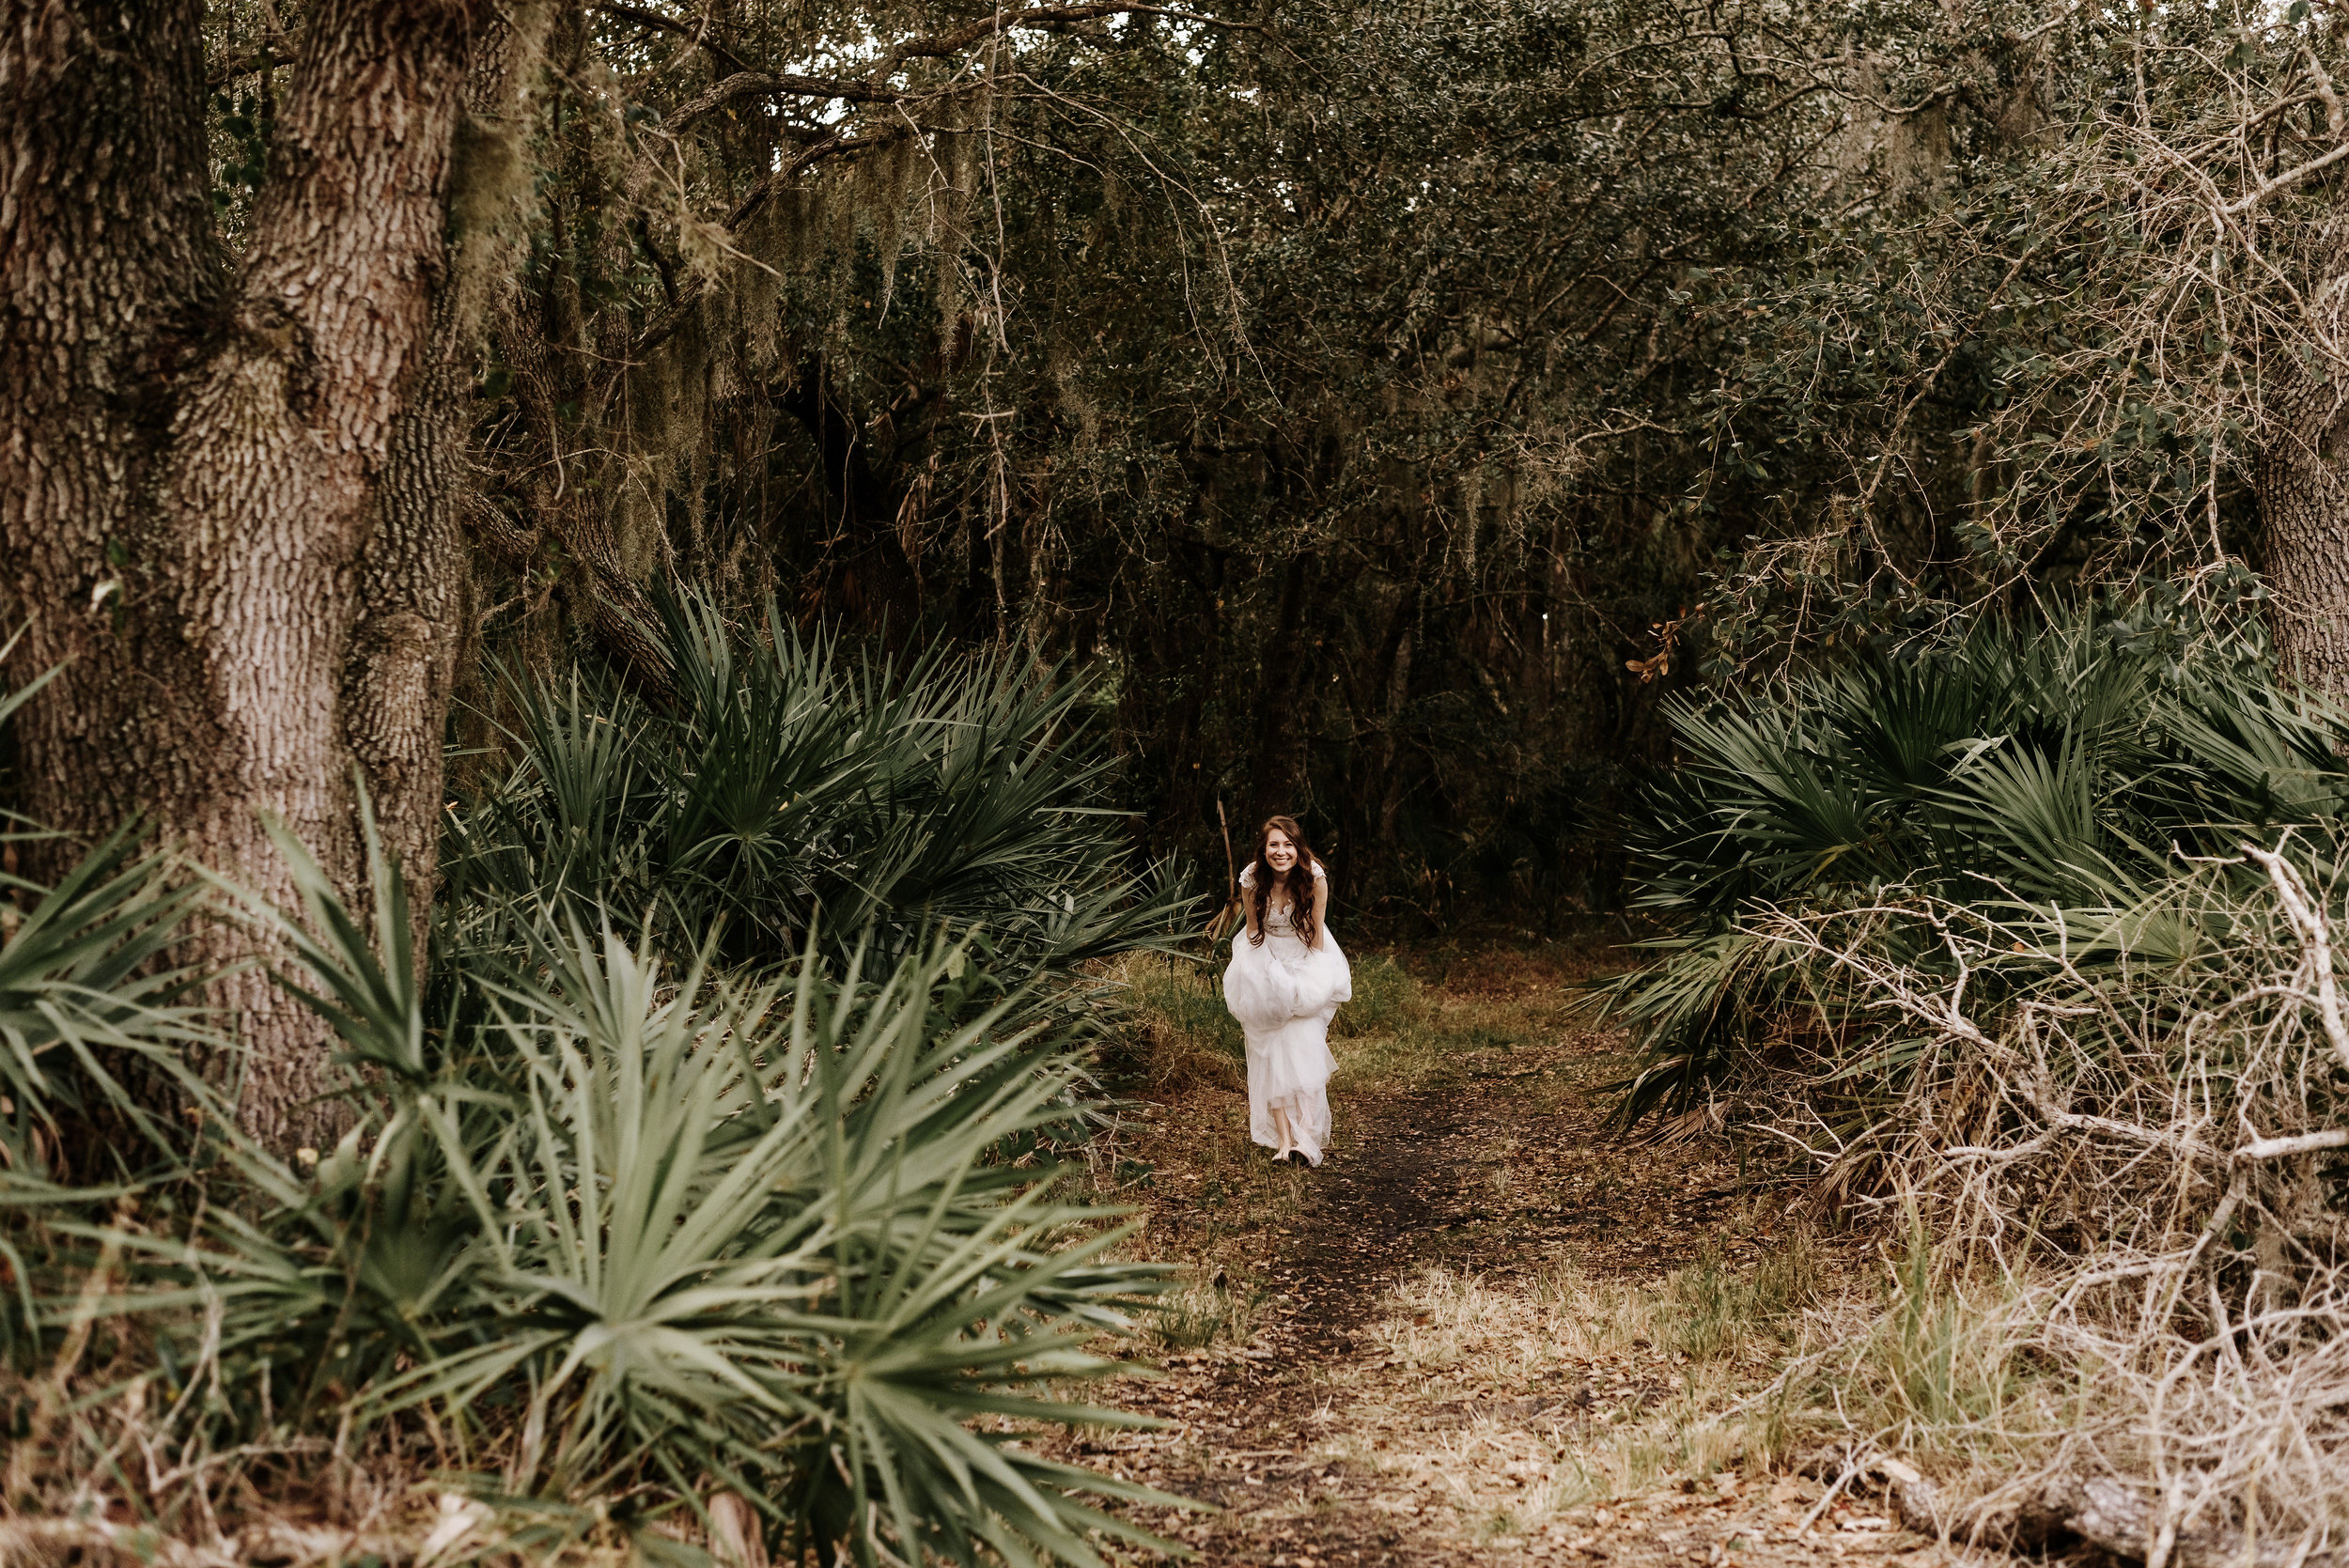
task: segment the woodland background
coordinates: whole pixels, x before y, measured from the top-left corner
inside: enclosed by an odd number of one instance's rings
[[[1695,1467],[1836,1451],[1925,1533],[2039,1549],[2060,1530],[2161,1567],[2336,1560],[2349,1524],[2349,1045],[2331,933],[2349,856],[2349,38],[2329,6],[2028,0],[1237,0],[1232,5],[667,0],[0,0],[0,1389],[16,1421],[0,1521],[18,1543],[228,1563],[250,1528],[325,1561],[361,1537],[568,1553],[1094,1561],[1163,1498],[1020,1443],[1019,1422],[1119,1423],[1062,1396],[1113,1367],[1171,1282],[1061,1176],[1101,1150],[1103,1040],[1230,1039],[1211,992],[1154,969],[1222,879],[1220,816],[1303,815],[1352,929],[1401,938],[1644,907],[1659,955],[1612,990],[1639,1050],[1606,1134],[1775,1139],[1813,1215],[1908,1238],[1907,1261],[1786,1343],[1766,1419]]]
[[[1988,605],[2120,584],[2225,607],[2293,575],[2252,493],[2304,369],[2331,352],[2331,31],[2319,12],[2021,6],[1592,5],[931,8],[537,6],[470,19],[480,39],[445,171],[448,261],[415,416],[449,436],[423,489],[454,491],[465,602],[430,613],[436,674],[477,745],[497,660],[544,662],[583,635],[661,683],[641,634],[650,583],[679,579],[905,647],[944,635],[1097,671],[1114,711],[1142,852],[1216,861],[1215,801],[1243,821],[1295,806],[1324,840],[1356,909],[1431,920],[1501,904],[1549,916],[1621,896],[1611,821],[1631,768],[1661,757],[1659,694],[1850,638],[1895,640]],[[261,202],[304,20],[269,4],[202,11],[210,201],[233,259]]]
[[[2155,584],[2146,635],[2179,598],[2223,607],[2255,595],[2266,540],[2250,480],[2330,276],[2328,179],[2282,179],[2338,136],[2321,18],[2023,7],[1499,5],[1226,8],[1210,16],[1080,7],[934,54],[918,18],[784,6],[669,13],[590,7],[549,30],[545,94],[528,129],[531,225],[519,285],[485,327],[474,371],[474,636],[485,649],[548,646],[657,572],[906,644],[941,633],[1100,670],[1127,756],[1139,842],[1213,864],[1216,800],[1243,823],[1294,806],[1326,844],[1355,908],[1439,920],[1504,906],[1548,915],[1621,896],[1610,819],[1632,768],[1663,755],[1657,699],[1693,677],[1734,682],[1843,638],[1885,642],[2037,593]],[[258,136],[268,84],[243,77],[224,89]]]
[[[697,10],[594,6],[540,18],[538,75],[517,116],[466,132],[450,205],[461,247],[501,250],[460,347],[468,581],[456,679],[475,706],[496,659],[541,660],[584,632],[627,654],[648,583],[674,576],[905,647],[941,634],[1099,671],[1130,770],[1127,798],[1143,849],[1216,863],[1215,801],[1242,822],[1294,806],[1321,838],[1356,908],[1435,920],[1503,906],[1547,915],[1620,896],[1610,818],[1631,768],[1662,755],[1657,696],[1699,675],[1732,682],[1841,638],[1890,641],[1990,604],[2154,582],[2146,635],[2178,599],[2223,605],[2255,595],[2265,538],[2251,480],[2298,352],[2326,340],[2329,176],[2279,180],[2338,136],[2322,17],[2002,6],[1270,6],[1199,14],[1083,4],[999,19],[985,11],[711,4]],[[206,20],[219,207],[232,241],[268,161],[284,49],[268,8],[222,7]]]

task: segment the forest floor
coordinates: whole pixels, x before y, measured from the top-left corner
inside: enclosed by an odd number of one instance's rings
[[[1358,1003],[1341,1016],[1332,1148],[1318,1171],[1279,1167],[1248,1142],[1235,1029],[1221,1015],[1212,973],[1152,962],[1128,969],[1140,998],[1140,1041],[1121,1067],[1128,1105],[1099,1175],[1144,1218],[1140,1250],[1186,1264],[1190,1281],[1155,1324],[1158,1372],[1118,1377],[1088,1397],[1164,1422],[1157,1430],[1073,1432],[1049,1445],[1062,1455],[1206,1504],[1206,1511],[1140,1510],[1137,1518],[1209,1563],[1274,1568],[1525,1563],[1947,1564],[1967,1556],[1901,1529],[1879,1500],[1831,1489],[1797,1467],[1766,1391],[1793,1347],[1788,1325],[1825,1292],[1863,1290],[1884,1268],[1868,1242],[1817,1238],[1719,1133],[1645,1143],[1608,1126],[1605,1087],[1632,1067],[1621,1032],[1594,1023],[1572,983],[1623,965],[1628,955],[1593,943],[1514,944],[1434,955],[1414,976],[1377,955],[1355,955]]]

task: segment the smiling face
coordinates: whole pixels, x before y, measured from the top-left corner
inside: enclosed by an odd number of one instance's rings
[[[1284,874],[1297,864],[1298,847],[1283,831],[1274,828],[1268,832],[1263,850],[1263,859],[1275,872]]]

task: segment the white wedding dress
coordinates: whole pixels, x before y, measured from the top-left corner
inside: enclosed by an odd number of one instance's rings
[[[1325,921],[1320,948],[1310,949],[1298,938],[1285,905],[1268,909],[1263,945],[1252,943],[1244,924],[1233,938],[1233,955],[1223,976],[1227,1008],[1243,1028],[1246,1040],[1248,1094],[1253,1142],[1279,1148],[1271,1112],[1276,1106],[1285,1111],[1296,1145],[1317,1167],[1331,1126],[1326,1086],[1336,1065],[1326,1037],[1337,1006],[1351,999],[1350,969]],[[1241,876],[1242,888],[1253,890],[1252,864]],[[1317,862],[1312,869],[1316,881],[1327,876]]]

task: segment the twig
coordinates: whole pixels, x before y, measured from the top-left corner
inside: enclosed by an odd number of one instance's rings
[[[2316,909],[2297,872],[2277,853],[2247,845],[2246,853],[2267,869],[2279,898],[2300,936],[2314,973],[2316,988],[2315,1002],[2326,1037],[2345,1067],[2349,1065],[2349,1023],[2344,1023],[2340,1004],[2327,927],[2323,915]]]

